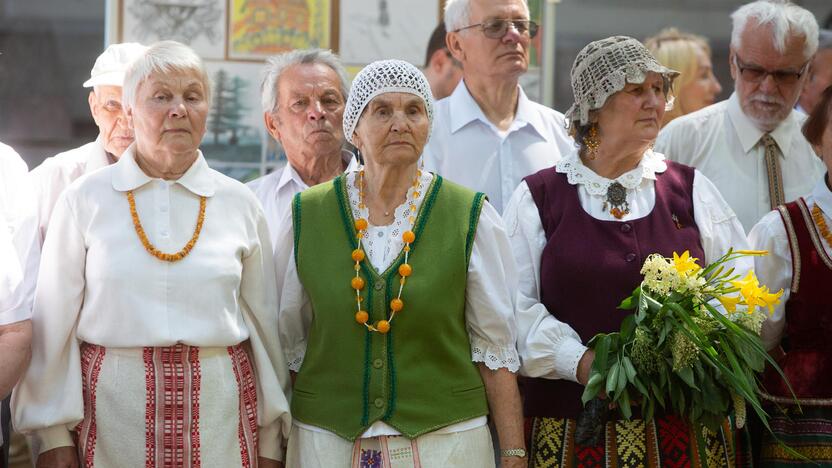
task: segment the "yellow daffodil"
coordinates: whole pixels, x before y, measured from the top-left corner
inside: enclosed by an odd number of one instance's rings
[[[698,259],[690,256],[690,252],[686,250],[680,257],[676,252],[673,252],[673,265],[680,276],[688,276],[698,271],[701,267],[696,263]]]
[[[718,296],[717,298],[723,306],[728,312],[735,312],[737,304],[741,301],[740,296],[736,296],[732,297],[728,296]]]
[[[783,293],[783,289],[782,289],[775,293],[771,293],[767,287],[762,287],[763,290],[759,298],[765,303],[769,310],[769,314],[772,314],[774,306],[780,303],[780,299]]]

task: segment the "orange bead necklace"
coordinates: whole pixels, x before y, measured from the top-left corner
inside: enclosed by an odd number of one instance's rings
[[[820,233],[830,247],[832,247],[832,236],[826,223],[821,210],[816,203],[813,206],[811,215],[820,232]]]
[[[363,299],[361,292],[365,286],[365,281],[360,275],[360,263],[366,259],[366,255],[362,245],[362,240],[366,235],[366,231],[369,222],[364,218],[359,218],[355,220],[356,238],[356,246],[351,255],[354,265],[355,275],[351,281],[351,287],[355,290],[357,305],[357,311],[355,315],[355,320],[366,327],[369,331],[385,334],[389,332],[393,320],[397,313],[401,313],[404,307],[404,303],[401,298],[402,293],[408,277],[412,275],[412,268],[409,262],[409,253],[416,236],[412,230],[407,230],[401,235],[404,242],[404,262],[399,266],[398,271],[400,278],[397,297],[390,301],[390,312],[387,320],[380,320],[373,324],[369,324],[369,314],[362,306]],[[412,196],[409,200],[408,218],[412,227],[417,209],[414,200],[420,197],[421,181],[421,170],[417,170],[416,178],[413,184],[414,191]],[[359,209],[364,209],[364,171],[360,170],[358,176],[359,202]]]
[[[191,238],[183,248],[178,252],[171,254],[162,252],[152,245],[147,236],[141,224],[136,208],[134,196],[132,191],[127,191],[126,193],[135,230],[144,248],[152,255],[160,260],[168,262],[175,262],[183,259],[189,254],[195,245],[200,235],[204,220],[206,205],[206,196],[200,196],[200,207],[195,230]]]

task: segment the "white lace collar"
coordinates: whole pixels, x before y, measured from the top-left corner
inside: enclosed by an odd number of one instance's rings
[[[562,159],[556,164],[555,168],[558,173],[566,174],[568,181],[571,185],[584,185],[585,189],[592,195],[606,197],[609,186],[614,182],[618,182],[628,190],[633,190],[639,186],[643,179],[656,180],[656,174],[664,172],[667,168],[664,155],[655,152],[649,149],[645,152],[639,165],[634,169],[623,174],[614,180],[602,177],[583,164],[576,149],[569,155]]]

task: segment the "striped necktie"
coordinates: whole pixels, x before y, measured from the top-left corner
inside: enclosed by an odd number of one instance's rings
[[[776,209],[777,206],[785,204],[785,199],[782,180],[782,175],[780,165],[781,151],[776,141],[772,138],[770,134],[766,132],[760,140],[763,144],[765,149],[765,164],[767,169],[770,204],[772,210]]]

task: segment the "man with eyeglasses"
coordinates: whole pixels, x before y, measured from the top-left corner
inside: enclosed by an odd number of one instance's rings
[[[451,95],[436,104],[434,132],[423,154],[426,168],[465,186],[485,193],[494,207],[501,213],[515,189],[525,176],[554,165],[574,144],[566,132],[563,115],[528,99],[518,83],[519,77],[528,69],[530,44],[539,26],[530,20],[528,4],[525,0],[449,0],[445,6],[446,43],[453,57],[463,65],[463,79]]]
[[[440,22],[434,30],[430,38],[428,45],[424,70],[424,74],[430,85],[432,94],[435,100],[440,100],[450,95],[457,86],[462,78],[462,64],[452,56],[446,45],[446,28],[444,22]]]
[[[656,150],[675,160],[695,167],[714,182],[748,232],[767,212],[810,192],[824,171],[823,165],[801,133],[800,128],[806,116],[794,108],[806,80],[818,42],[818,24],[811,12],[791,3],[760,0],[741,7],[731,15],[733,24],[730,53],[730,68],[735,86],[734,93],[726,100],[674,120],[661,131],[656,143]]]
[[[111,44],[96,60],[91,72],[90,79],[83,83],[84,88],[91,88],[88,98],[89,108],[94,121],[99,130],[99,134],[96,140],[79,147],[48,158],[31,172],[30,176],[36,198],[39,233],[41,246],[45,238],[51,214],[60,194],[75,180],[83,175],[116,162],[129,145],[133,143],[133,132],[128,126],[127,119],[122,109],[122,89],[124,74],[129,65],[145,51],[146,47],[137,43]]]

